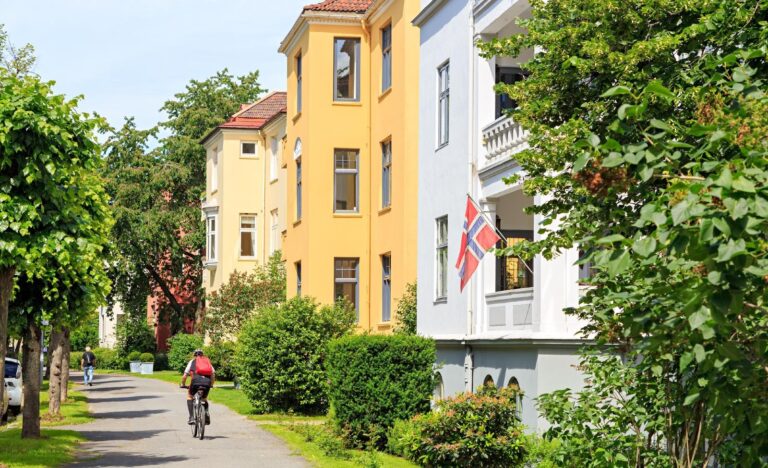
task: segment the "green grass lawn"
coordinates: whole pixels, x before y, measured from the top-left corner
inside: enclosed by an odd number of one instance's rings
[[[46,427],[81,424],[88,423],[94,419],[88,410],[86,397],[82,392],[74,391],[72,382],[70,381],[68,396],[69,400],[65,403],[61,405],[61,414],[63,418],[55,421],[51,420],[46,420],[45,416],[48,414],[49,395],[47,381],[43,386],[40,397],[41,403],[40,413],[43,418],[42,425]]]
[[[418,466],[405,459],[380,452],[371,454],[361,450],[344,450],[346,458],[330,457],[315,443],[307,441],[302,435],[295,432],[285,425],[270,424],[261,426],[283,440],[293,449],[315,466],[322,468],[351,468],[363,466],[379,466],[383,468],[412,468]],[[378,465],[374,465],[369,460],[371,456],[378,461]]]
[[[85,439],[77,432],[60,430],[43,430],[41,439],[21,439],[20,433],[21,429],[8,429],[0,432],[0,466],[19,468],[30,468],[60,466],[73,460],[75,447]]]

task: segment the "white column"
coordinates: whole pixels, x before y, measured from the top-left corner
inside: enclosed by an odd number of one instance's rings
[[[481,333],[486,332],[488,327],[487,318],[487,312],[486,295],[495,291],[496,265],[496,256],[488,252],[483,258],[477,272],[479,276],[478,287],[478,305],[476,317],[476,332]],[[496,220],[497,204],[495,199],[489,199],[480,202],[481,209],[488,220],[494,227]]]

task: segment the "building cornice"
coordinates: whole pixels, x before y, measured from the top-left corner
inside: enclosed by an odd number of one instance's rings
[[[281,42],[277,52],[287,55],[294,48],[296,44],[304,34],[309,26],[313,24],[351,26],[359,26],[364,14],[354,13],[327,12],[321,11],[304,11],[298,18],[283,40]]]
[[[479,178],[483,181],[495,176],[506,173],[519,172],[514,170],[520,169],[519,163],[511,157],[509,157],[482,168],[478,172]]]
[[[477,336],[475,337],[468,336],[460,337],[440,337],[438,336],[433,338],[437,344],[450,345],[463,345],[493,347],[518,347],[522,348],[545,347],[555,347],[576,348],[590,344],[594,344],[593,340],[588,340],[570,337],[552,337],[530,338],[490,337]]]
[[[417,27],[420,27],[442,8],[447,1],[448,0],[433,0],[428,4],[426,5],[412,21],[412,24]]]
[[[364,19],[369,25],[377,22],[387,12],[389,8],[394,2],[394,0],[388,0],[380,1],[376,0],[373,3],[365,14]]]

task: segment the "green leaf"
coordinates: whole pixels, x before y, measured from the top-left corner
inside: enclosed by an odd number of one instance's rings
[[[596,243],[601,244],[608,244],[616,242],[625,240],[626,239],[623,235],[619,234],[614,234],[607,236],[603,237],[596,241]]]
[[[723,276],[722,272],[718,271],[712,271],[708,273],[707,277],[710,282],[714,285],[718,285],[722,282],[723,278]]]
[[[670,101],[675,99],[675,95],[667,88],[658,81],[654,81],[647,85],[642,93],[649,93],[657,96],[665,100]]]
[[[607,263],[607,273],[612,276],[615,276],[620,274],[627,270],[631,264],[631,257],[628,251],[624,250],[616,250],[612,252],[612,253]]]
[[[635,240],[632,245],[632,249],[639,255],[643,257],[648,257],[655,252],[657,244],[655,238],[651,237],[645,237],[640,239]]]
[[[716,260],[720,262],[726,262],[736,257],[747,254],[745,242],[742,238],[737,240],[729,239],[727,243],[718,247],[718,253]]]
[[[655,128],[669,132],[673,132],[674,128],[665,122],[657,119],[651,119],[650,122],[651,127]]]
[[[653,175],[654,171],[653,167],[649,166],[645,166],[640,170],[639,174],[641,178],[642,181],[645,182],[649,180]]]
[[[599,136],[593,133],[591,133],[588,138],[587,140],[591,146],[595,147],[595,148],[599,146],[600,142],[600,140]]]
[[[696,344],[693,349],[694,355],[697,362],[698,363],[699,363],[703,362],[706,358],[706,351],[704,347],[700,344]]]
[[[738,191],[750,193],[755,193],[755,186],[753,182],[741,176],[740,176],[733,180],[732,188]]]
[[[622,164],[624,160],[621,154],[613,152],[602,161],[601,165],[608,168],[616,167]]]
[[[676,226],[682,223],[687,220],[690,216],[690,202],[686,199],[684,199],[671,208],[671,215],[674,225]]]
[[[602,94],[601,97],[610,97],[620,95],[624,95],[632,93],[630,87],[620,85],[611,88]]]
[[[693,360],[694,356],[691,352],[686,351],[681,355],[680,360],[680,370],[683,371],[688,367]]]
[[[717,229],[725,236],[731,236],[731,230],[728,222],[721,218],[712,218],[712,222]]]
[[[585,151],[581,153],[574,163],[573,170],[576,172],[580,172],[584,168],[591,158],[591,154]]]
[[[695,402],[697,400],[698,400],[700,394],[697,392],[687,396],[684,401],[684,406],[688,406]]]
[[[688,320],[690,326],[692,330],[698,329],[711,318],[711,313],[707,307],[701,307],[689,315]]]
[[[637,164],[641,161],[642,161],[645,155],[645,151],[641,151],[637,152],[629,152],[625,154],[624,153],[623,159],[627,162],[631,164]]]
[[[733,181],[732,175],[730,170],[726,167],[725,167],[718,178],[715,182],[716,185],[726,188],[731,188]]]

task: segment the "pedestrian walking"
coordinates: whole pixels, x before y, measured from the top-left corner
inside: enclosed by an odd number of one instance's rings
[[[85,385],[92,386],[93,376],[94,370],[96,363],[96,357],[89,346],[86,346],[85,351],[82,356],[81,361],[81,368],[83,371],[83,384]]]

